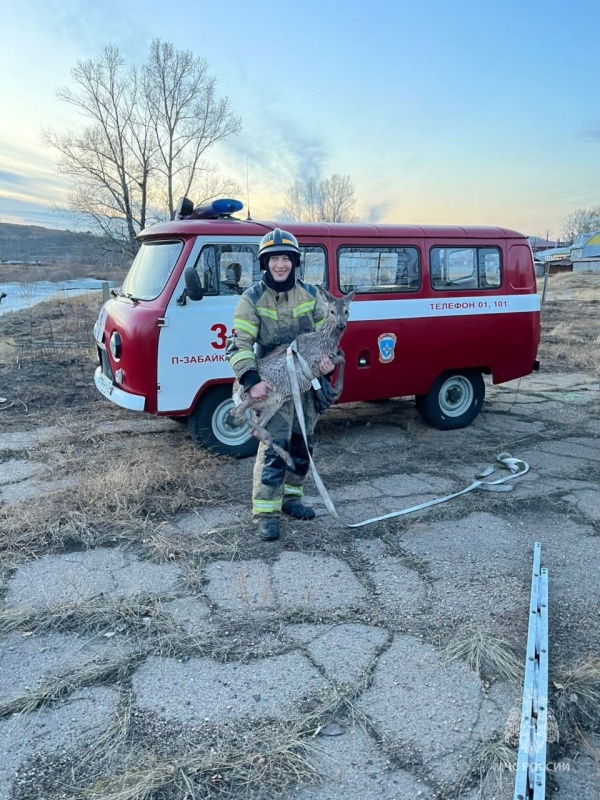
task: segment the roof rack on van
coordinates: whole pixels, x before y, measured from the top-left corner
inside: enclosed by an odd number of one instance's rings
[[[222,198],[207,204],[195,207],[192,201],[185,197],[181,197],[178,202],[176,209],[176,219],[182,220],[189,219],[212,219],[227,218],[233,213],[240,211],[243,207],[243,203],[238,200]]]

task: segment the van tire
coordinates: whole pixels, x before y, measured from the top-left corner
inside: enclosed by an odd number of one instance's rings
[[[416,408],[421,417],[430,425],[441,430],[457,429],[470,425],[478,415],[482,407],[485,395],[485,384],[481,373],[476,370],[455,371],[451,370],[442,373],[436,380],[428,393],[416,396]]]
[[[232,383],[215,386],[207,391],[199,400],[194,411],[187,419],[188,431],[193,441],[197,445],[208,449],[215,453],[236,458],[242,458],[254,455],[258,448],[258,441],[251,433],[246,425],[235,427],[229,425],[227,418],[229,412],[234,406],[232,398]]]

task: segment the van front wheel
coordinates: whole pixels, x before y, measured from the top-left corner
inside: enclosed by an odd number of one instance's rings
[[[230,422],[229,413],[234,406],[232,398],[232,384],[224,384],[212,388],[200,399],[194,411],[188,418],[188,431],[195,444],[206,448],[216,453],[237,458],[244,458],[255,454],[258,447],[258,441],[251,433],[246,424],[234,425]]]
[[[485,385],[481,373],[475,370],[448,371],[441,374],[436,380],[427,395],[416,395],[416,408],[423,419],[432,426],[442,430],[462,428],[470,424],[477,416],[481,409],[485,395]]]

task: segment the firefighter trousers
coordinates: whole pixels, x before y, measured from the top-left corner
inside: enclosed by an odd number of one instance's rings
[[[275,443],[290,454],[294,463],[293,469],[288,468],[284,460],[273,449],[260,442],[253,473],[252,511],[255,522],[266,514],[279,517],[283,503],[287,499],[302,498],[304,494],[303,485],[310,466],[307,449],[295,411],[293,400],[289,399],[266,426]],[[308,391],[301,397],[310,452],[312,454],[315,427],[318,415],[315,409],[312,391]]]

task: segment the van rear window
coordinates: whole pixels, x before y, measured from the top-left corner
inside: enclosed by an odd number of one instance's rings
[[[338,252],[338,278],[340,290],[345,293],[354,290],[361,293],[409,292],[419,290],[421,283],[421,276],[419,250],[413,247],[341,247]]]
[[[183,248],[183,242],[179,240],[144,242],[138,252],[121,288],[122,292],[140,300],[153,300],[161,294]]]
[[[443,291],[450,290],[487,289],[498,288],[501,284],[501,256],[499,248],[493,247],[433,247],[430,251],[430,268],[432,288]]]

